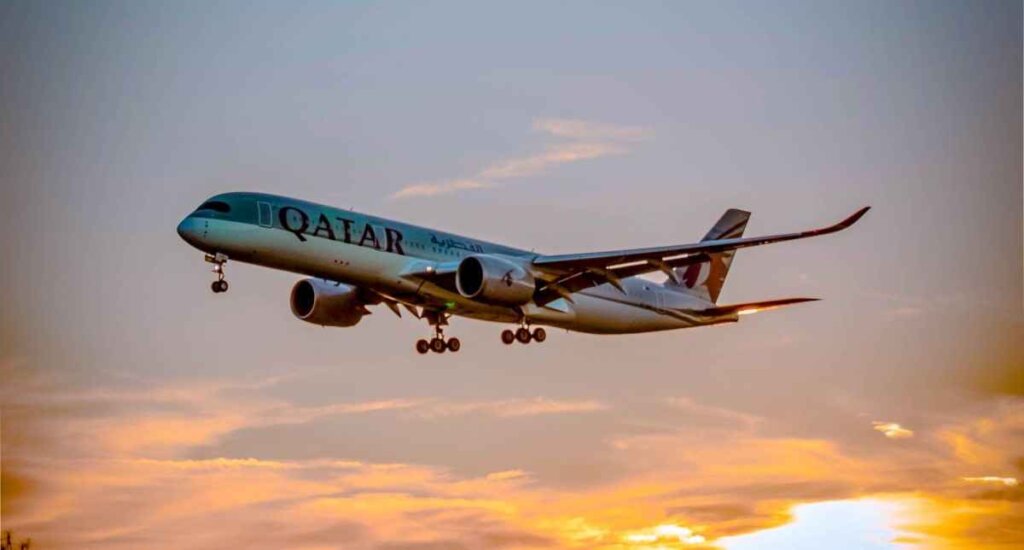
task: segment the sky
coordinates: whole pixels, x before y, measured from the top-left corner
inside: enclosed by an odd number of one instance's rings
[[[1020,2],[693,2],[662,3],[4,2],[0,6],[0,377],[3,527],[43,548],[225,548],[249,546],[359,550],[517,548],[641,550],[692,548],[1017,548],[1024,544],[1024,306],[1022,299],[1022,8]],[[498,325],[455,318],[447,333],[463,341],[459,354],[418,356],[412,344],[431,333],[425,323],[378,308],[353,328],[327,330],[291,316],[287,296],[298,276],[230,262],[230,293],[211,294],[209,265],[174,233],[177,223],[209,195],[238,189],[289,195],[550,254],[696,242],[728,207],[750,210],[749,236],[832,224],[865,204],[874,207],[854,228],[831,236],[740,251],[720,300],[725,304],[804,295],[824,300],[743,318],[736,324],[643,335],[595,336],[552,330],[543,345],[504,347]]]

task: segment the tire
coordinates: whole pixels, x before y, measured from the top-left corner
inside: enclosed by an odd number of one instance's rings
[[[427,340],[423,339],[419,339],[416,343],[415,347],[417,352],[421,354],[425,354],[430,351],[431,347]]]
[[[228,282],[225,280],[222,280],[218,281],[220,289],[220,292],[227,292],[229,287]]]
[[[517,329],[515,335],[516,339],[523,344],[528,344],[531,339],[531,334],[529,330],[524,327]]]
[[[461,347],[461,343],[459,339],[453,337],[448,340],[447,345],[447,349],[452,352],[458,352]]]
[[[542,328],[539,327],[534,329],[532,336],[533,340],[539,343],[546,341],[546,331]]]
[[[440,338],[435,338],[431,340],[430,345],[430,349],[436,353],[443,353],[446,349],[446,345],[444,340]]]
[[[218,293],[222,292],[220,289],[220,284],[219,286],[220,281],[213,281],[211,285],[211,289],[214,293]]]
[[[501,339],[504,344],[510,345],[514,342],[516,337],[514,331],[506,329],[502,331],[501,335]]]

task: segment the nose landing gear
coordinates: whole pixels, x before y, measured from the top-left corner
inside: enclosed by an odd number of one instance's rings
[[[213,272],[217,275],[217,280],[213,281],[211,285],[211,290],[215,293],[220,293],[227,292],[229,286],[225,278],[224,265],[228,262],[228,257],[220,252],[213,255],[207,254],[204,258],[206,262],[214,264]]]
[[[527,344],[533,341],[540,343],[546,341],[546,331],[540,327],[535,328],[531,331],[525,324],[515,331],[507,329],[502,331],[501,335],[501,339],[504,344],[510,345],[517,341],[523,344]]]
[[[436,312],[424,312],[424,316],[435,329],[435,335],[431,340],[421,339],[416,342],[416,351],[421,354],[426,354],[429,350],[438,353],[444,353],[445,351],[458,352],[461,348],[461,342],[457,337],[446,338],[444,334],[443,326],[447,324],[447,314]]]

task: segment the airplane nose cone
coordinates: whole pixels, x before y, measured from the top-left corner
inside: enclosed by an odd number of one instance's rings
[[[181,221],[177,227],[177,232],[181,238],[191,245],[198,247],[200,242],[200,230],[198,221],[191,217],[187,217]]]

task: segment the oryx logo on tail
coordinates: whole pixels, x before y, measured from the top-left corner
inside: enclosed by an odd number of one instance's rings
[[[707,255],[707,260],[681,268],[675,270],[681,284],[667,283],[667,286],[683,292],[696,295],[713,303],[717,301],[723,286],[736,250],[731,250]],[[718,240],[738,238],[742,236],[750,216],[750,212],[736,209],[728,209],[702,240],[702,242]]]

